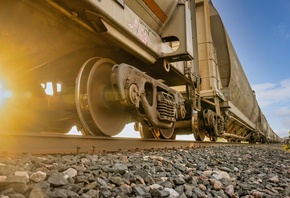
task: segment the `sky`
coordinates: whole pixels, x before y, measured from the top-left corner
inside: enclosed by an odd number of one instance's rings
[[[290,0],[278,0],[274,1],[268,0],[211,0],[219,13],[235,49],[253,90],[255,90],[258,102],[271,127],[281,138],[289,135],[290,127]]]

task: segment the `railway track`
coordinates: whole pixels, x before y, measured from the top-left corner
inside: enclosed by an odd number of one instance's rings
[[[50,154],[54,153],[67,154],[88,153],[109,152],[121,150],[155,149],[162,148],[174,148],[197,147],[220,146],[239,145],[239,143],[214,142],[203,142],[184,140],[180,140],[176,141],[172,140],[140,139],[136,138],[110,138],[100,137],[84,136],[68,135],[34,134],[24,133],[26,134],[12,133],[0,133],[0,151],[2,152],[14,154],[20,153],[41,154]]]
[[[208,142],[161,140],[148,140],[133,138],[105,138],[69,135],[0,133],[0,196],[39,197],[74,197],[162,197],[157,195],[165,194],[163,197],[190,197],[195,194],[205,197],[209,195],[213,197],[242,197],[248,195],[263,197],[286,197],[290,195],[289,176],[289,153],[274,148],[272,144],[266,145],[217,142],[219,143]],[[251,178],[256,178],[253,182]]]

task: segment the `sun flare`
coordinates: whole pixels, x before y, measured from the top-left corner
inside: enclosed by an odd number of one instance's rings
[[[0,105],[2,105],[6,99],[11,98],[12,96],[12,92],[10,90],[6,89],[3,82],[0,82]]]

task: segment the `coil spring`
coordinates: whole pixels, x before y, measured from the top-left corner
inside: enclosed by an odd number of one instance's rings
[[[175,121],[175,117],[176,111],[174,99],[170,94],[163,92],[158,92],[157,95],[157,109],[159,113],[159,116],[160,120],[171,121]]]

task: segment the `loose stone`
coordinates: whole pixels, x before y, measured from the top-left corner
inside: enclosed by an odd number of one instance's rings
[[[154,197],[204,198],[227,197],[234,198],[272,198],[290,198],[290,154],[272,145],[262,145],[253,147],[225,147],[174,149],[163,149],[133,152],[129,151],[99,154],[59,155],[48,155],[44,157],[38,157],[31,155],[24,155],[14,159],[4,156],[0,156],[0,198],[19,198],[26,197],[33,198],[62,197],[83,198],[98,197],[121,198],[134,197],[139,198]]]

